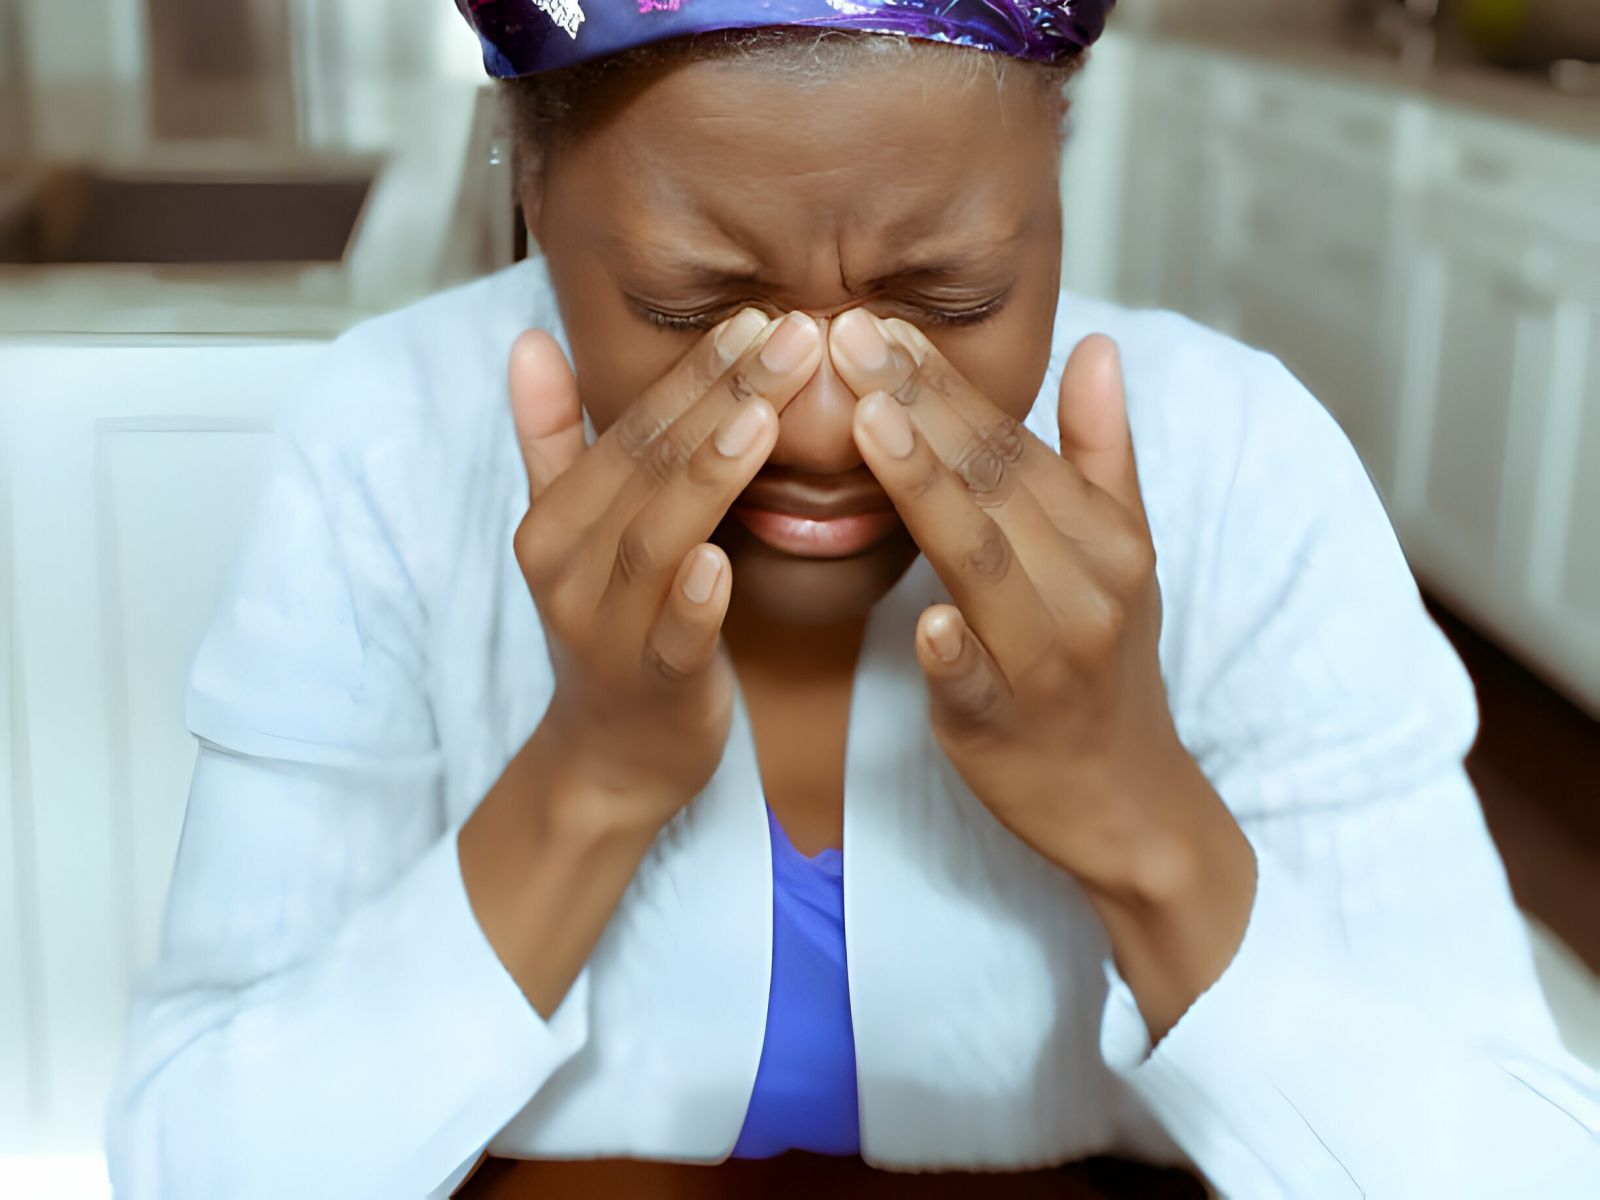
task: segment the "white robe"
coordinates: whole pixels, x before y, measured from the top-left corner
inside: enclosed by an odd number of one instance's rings
[[[1179,733],[1255,845],[1260,885],[1244,944],[1224,973],[1153,1050],[1100,927],[1072,880],[999,827],[950,769],[929,732],[911,634],[918,611],[946,593],[921,557],[873,612],[855,682],[845,776],[846,927],[864,1158],[885,1168],[1022,1168],[1108,1151],[1195,1164],[1225,1194],[1245,1196],[1600,1196],[1600,1082],[1562,1049],[1537,985],[1526,937],[1461,761],[1478,727],[1474,688],[1420,598],[1370,478],[1335,422],[1277,361],[1174,316],[1062,296],[1049,372],[1027,424],[1054,446],[1056,386],[1067,350],[1091,330],[1117,339],[1165,605],[1160,658]],[[482,1151],[529,1157],[633,1156],[711,1162],[726,1158],[739,1133],[762,1047],[771,950],[771,863],[760,778],[742,703],[719,771],[703,794],[661,833],[563,1005],[548,1023],[530,1007],[477,926],[462,886],[454,834],[538,723],[553,688],[541,627],[511,549],[527,496],[503,382],[509,341],[531,324],[564,336],[542,262],[529,261],[356,328],[332,346],[286,425],[244,556],[191,667],[187,723],[201,741],[157,966],[137,988],[127,1055],[108,1114],[109,1167],[125,1199],[443,1196]]]

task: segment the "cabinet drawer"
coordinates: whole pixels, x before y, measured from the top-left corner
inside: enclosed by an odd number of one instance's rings
[[[1193,112],[1197,101],[1210,100],[1219,74],[1226,70],[1226,63],[1209,52],[1186,46],[1145,43],[1138,45],[1134,70],[1137,81],[1134,103],[1165,109]]]
[[[1404,106],[1395,95],[1330,79],[1309,79],[1281,69],[1254,69],[1230,74],[1216,93],[1217,120],[1229,141],[1248,141],[1265,147],[1293,149],[1359,170],[1386,171],[1399,145]]]
[[[1587,142],[1459,113],[1439,112],[1425,147],[1421,186],[1424,203],[1453,203],[1539,227],[1546,232],[1578,244],[1600,247],[1600,142]]]

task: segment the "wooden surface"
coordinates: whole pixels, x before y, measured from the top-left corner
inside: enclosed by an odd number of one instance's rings
[[[1138,1197],[1142,1200],[1203,1200],[1207,1191],[1193,1175],[1180,1170],[1155,1168],[1108,1158],[1091,1159],[1056,1169],[1011,1173],[957,1173],[913,1174],[873,1170],[855,1158],[833,1158],[796,1152],[766,1160],[734,1160],[712,1167],[624,1160],[560,1162],[486,1158],[455,1195],[462,1200],[586,1200],[595,1197],[627,1197],[631,1200],[788,1200],[871,1198],[875,1200],[1034,1200],[1113,1200],[1120,1197]]]
[[[1478,695],[1482,729],[1466,762],[1518,903],[1544,921],[1592,970],[1600,971],[1600,803],[1595,799],[1600,772],[1600,722],[1586,715],[1463,619],[1429,595],[1430,611],[1450,638],[1473,679]]]

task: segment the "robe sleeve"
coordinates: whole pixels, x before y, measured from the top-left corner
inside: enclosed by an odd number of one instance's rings
[[[351,417],[403,427],[401,395],[372,381],[383,346],[341,344],[322,387],[277,436],[250,536],[190,667],[187,724],[200,740],[156,964],[134,987],[125,1055],[106,1115],[107,1159],[117,1196],[132,1200],[308,1196],[419,1197],[443,1193],[587,1036],[587,969],[548,1022],[528,1002],[480,930],[463,886],[454,827],[444,819],[442,764],[426,687],[426,607],[417,583],[419,526],[404,497],[430,485],[402,436],[337,434]],[[312,416],[323,400],[342,404],[339,419]]]
[[[1232,962],[1153,1048],[1129,987],[1110,961],[1100,1044],[1106,1061],[1225,1196],[1600,1196],[1600,1080],[1562,1047],[1535,974],[1527,935],[1463,763],[1478,728],[1477,696],[1460,660],[1425,608],[1380,499],[1344,433],[1284,368],[1260,355],[1211,564],[1184,619],[1204,625],[1211,648],[1176,714],[1187,745],[1240,822],[1258,857],[1258,886],[1247,930]]]

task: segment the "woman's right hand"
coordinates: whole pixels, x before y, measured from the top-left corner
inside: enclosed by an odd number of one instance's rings
[[[704,788],[720,761],[730,727],[735,681],[720,633],[730,596],[731,568],[723,551],[706,540],[769,455],[776,438],[779,413],[813,374],[823,353],[817,324],[802,313],[771,321],[757,309],[747,309],[713,329],[594,442],[587,446],[577,385],[561,349],[543,330],[521,334],[511,353],[510,392],[514,421],[530,483],[530,505],[514,536],[515,551],[542,620],[556,678],[555,694],[536,735],[575,788],[559,790],[608,807],[604,821],[654,831]]]

